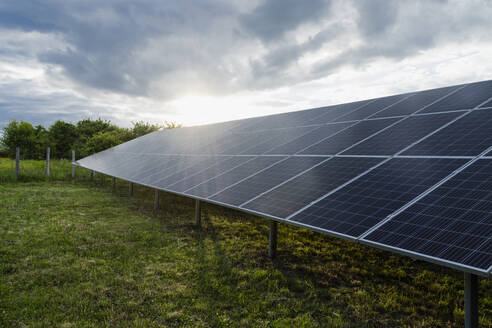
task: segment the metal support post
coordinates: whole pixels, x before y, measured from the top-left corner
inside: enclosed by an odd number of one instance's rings
[[[15,178],[18,179],[19,175],[19,169],[20,153],[20,148],[18,147],[16,147],[16,151],[15,168]]]
[[[154,195],[154,212],[157,212],[159,208],[159,191],[160,190],[156,189]]]
[[[50,147],[47,147],[46,154],[46,174],[49,178],[50,174]]]
[[[271,220],[270,222],[269,241],[269,245],[268,256],[273,259],[276,255],[277,247],[277,233],[278,229],[277,225],[278,225],[277,221]]]
[[[115,190],[116,186],[116,178],[114,177],[112,177],[112,189]]]
[[[91,182],[94,178],[94,174],[95,174],[94,170],[91,170],[90,177]]]
[[[130,197],[133,196],[133,183],[131,182],[129,182],[129,195]]]
[[[476,275],[469,273],[464,273],[465,285],[465,328],[478,328],[478,278]]]
[[[72,174],[72,178],[75,178],[75,164],[74,166],[73,162],[75,162],[75,150],[72,150]]]
[[[102,186],[104,179],[104,175],[101,173],[99,174],[100,178],[100,183]]]
[[[200,226],[201,226],[201,201],[197,199],[195,203],[195,220],[197,225]]]

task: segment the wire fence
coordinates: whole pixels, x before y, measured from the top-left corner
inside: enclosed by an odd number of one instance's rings
[[[65,159],[50,159],[49,156],[50,152],[47,148],[47,156],[46,160],[39,160],[23,159],[22,154],[22,150],[20,150],[17,159],[5,158],[0,158],[0,183],[13,182],[20,181],[18,182],[53,180],[68,180],[72,179],[72,161]],[[75,178],[87,179],[90,178],[90,170],[79,169],[75,169]]]

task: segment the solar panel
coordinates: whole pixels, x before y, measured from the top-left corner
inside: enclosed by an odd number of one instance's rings
[[[465,85],[455,86],[249,119],[155,132],[82,159],[74,164],[99,172],[155,188],[215,203],[322,232],[359,241],[366,244],[422,258],[442,264],[484,275],[492,275],[491,243],[492,161],[492,149],[492,80]]]
[[[223,173],[190,189],[185,191],[189,195],[207,198],[211,197],[228,187],[233,185],[261,171],[281,161],[286,159],[286,157],[280,156],[260,156],[262,157],[257,157],[250,161],[248,161],[241,165],[229,171]]]
[[[153,183],[156,186],[161,187],[166,189],[171,185],[194,174],[198,173],[204,169],[208,168],[219,163],[224,157],[208,156],[204,157],[198,156],[187,156],[183,157],[179,167],[170,174],[166,176],[160,177],[156,177]]]
[[[399,102],[408,97],[412,97],[412,95],[396,95],[398,96],[393,96],[381,98],[377,99],[354,111],[350,112],[335,119],[334,121],[340,122],[347,121],[361,120],[366,118],[374,114]]]
[[[392,213],[419,195],[464,164],[468,160],[460,159],[422,158],[394,158],[371,171],[344,187],[310,206],[294,216],[289,220],[349,237],[356,238],[380,222]]]
[[[255,133],[259,139],[256,142],[252,143],[242,151],[240,151],[240,154],[245,155],[260,155],[268,152],[279,145],[282,145],[296,139],[317,128],[312,126],[310,127],[304,127],[284,129],[274,130],[257,133]]]
[[[475,110],[417,144],[406,151],[402,155],[454,156],[476,156],[488,148],[492,143],[492,114],[487,110]]]
[[[485,271],[492,265],[492,160],[484,160],[477,161],[405,210],[394,217],[364,238],[364,240],[374,243],[412,252],[443,261],[449,261],[461,265],[473,267]]]
[[[377,158],[333,158],[313,168],[301,175],[276,187],[272,190],[242,205],[245,208],[249,210],[270,215],[279,218],[285,218],[296,211],[344,183],[354,178],[358,175],[380,162],[383,159]]]
[[[362,121],[357,123],[342,131],[328,138],[320,139],[309,147],[299,152],[300,154],[311,155],[334,155],[351,146],[369,137],[396,122],[400,119],[396,118],[389,118],[387,119],[382,119]]]
[[[364,100],[366,101],[352,102],[354,103],[342,104],[328,107],[324,110],[324,114],[313,119],[307,122],[309,124],[322,124],[332,122],[337,118],[350,112],[354,111],[367,105],[371,101]]]
[[[173,191],[182,192],[213,178],[223,173],[233,169],[245,163],[254,159],[256,157],[244,156],[239,157],[233,156],[235,157],[226,157],[213,165],[198,172],[198,173],[189,175],[171,185],[167,188]]]
[[[409,117],[376,135],[342,153],[342,154],[359,155],[393,155],[416,142],[422,138],[435,131],[459,116],[461,112],[452,112],[450,113],[437,114],[430,116],[426,115]]]
[[[474,108],[490,98],[492,95],[492,81],[485,81],[483,82],[479,82],[466,85],[461,89],[449,96],[423,110],[422,113],[440,112],[444,111],[461,110],[470,109]]]
[[[448,87],[430,90],[417,93],[412,96],[405,99],[393,105],[382,111],[376,113],[370,118],[392,117],[399,116],[403,116],[412,114],[419,110],[420,110],[436,101],[437,101],[441,98],[447,96],[459,87],[453,86],[452,87]]]
[[[311,168],[327,158],[321,157],[290,157],[268,168],[263,171],[256,174],[241,182],[230,187],[210,198],[219,202],[238,206],[271,189],[277,186],[283,182]]]
[[[267,154],[294,154],[306,148],[320,140],[327,138],[348,127],[352,125],[352,123],[340,123],[334,124],[323,125],[314,129],[307,133],[289,142],[280,145],[267,152]]]

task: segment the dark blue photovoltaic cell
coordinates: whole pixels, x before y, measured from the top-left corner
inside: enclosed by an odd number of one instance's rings
[[[173,172],[169,175],[165,176],[157,176],[151,184],[160,188],[167,189],[169,186],[181,180],[213,165],[215,165],[224,159],[223,157],[211,156],[204,157],[200,156],[190,156],[184,158],[178,169]]]
[[[382,161],[382,158],[365,158],[346,157],[342,158],[333,158],[327,161],[265,194],[242,206],[246,209],[266,214],[280,218],[285,218],[292,214],[306,205],[353,178]]]
[[[127,154],[130,156],[122,156],[118,162],[114,163],[107,163],[112,166],[110,170],[112,174],[120,177],[129,179],[140,172],[140,167],[149,163],[156,161],[156,157],[152,156],[145,155],[139,154],[138,155],[134,154]],[[102,172],[104,173],[104,169]]]
[[[456,263],[486,270],[492,266],[492,160],[484,160],[477,161],[401,213],[394,217],[367,236],[365,240]]]
[[[407,93],[403,95],[399,95],[386,97],[377,99],[360,108],[356,110],[339,117],[333,121],[339,122],[348,121],[361,120],[366,118],[396,103],[409,96]]]
[[[186,168],[190,165],[190,157],[188,156],[178,155],[180,156],[172,156],[173,159],[171,161],[167,162],[162,161],[157,164],[151,169],[142,172],[142,176],[135,179],[144,184],[149,184],[154,183],[160,179],[162,179],[179,171]],[[192,159],[198,160],[201,157],[192,157]]]
[[[294,216],[289,220],[329,231],[346,235],[356,238],[383,220],[388,216],[466,163],[468,160],[458,159],[412,158],[394,158],[371,171],[339,190]]]
[[[168,189],[173,191],[182,192],[213,178],[234,168],[246,162],[254,159],[254,157],[244,156],[237,156],[230,158],[225,158],[214,165],[210,167],[206,168],[199,172],[195,174],[187,176],[181,180],[173,184],[168,186]]]
[[[489,148],[492,144],[492,110],[475,110],[446,127],[407,150],[401,155],[458,156],[473,156],[478,155]]]
[[[284,128],[308,125],[307,122],[325,114],[325,110],[330,108],[328,107],[321,107],[312,109],[297,111],[267,116],[259,118],[255,118],[247,120],[248,122],[239,126],[238,131],[247,132],[264,130],[280,128]]]
[[[122,170],[121,174],[125,174],[128,175],[128,179],[133,180],[142,181],[146,177],[160,171],[161,173],[163,167],[172,167],[178,163],[180,157],[176,156],[172,156],[150,155],[139,155],[143,161],[140,162],[137,160],[132,161],[132,165],[138,169],[133,169],[131,175],[129,175],[129,171]],[[140,165],[135,165],[137,163]]]
[[[321,139],[310,147],[300,152],[303,155],[335,155],[358,142],[385,128],[399,120],[399,118],[389,118],[387,119],[382,119],[362,121],[326,139]]]
[[[329,107],[324,110],[326,113],[311,120],[306,123],[309,124],[322,124],[330,122],[333,122],[336,118],[346,114],[359,108],[361,108],[371,102],[365,99],[364,101],[354,102],[353,103],[341,104]]]
[[[247,162],[242,165],[237,167],[191,189],[184,192],[186,193],[195,196],[206,198],[210,197],[233,184],[238,182],[272,165],[285,159],[287,157],[277,156],[260,156],[262,157],[257,157],[253,160]]]
[[[435,101],[447,95],[458,88],[457,86],[451,86],[453,87],[448,87],[419,92],[408,98],[390,107],[371,116],[371,118],[400,116],[409,115],[421,109]]]
[[[422,111],[424,113],[457,110],[470,109],[474,108],[482,103],[492,97],[492,81],[486,81],[484,82],[478,82],[467,85],[453,94],[434,104]]]
[[[314,166],[327,159],[323,157],[290,157],[259,173],[235,185],[228,188],[211,198],[213,200],[238,206],[268,190]]]
[[[414,143],[448,123],[463,113],[461,112],[451,112],[442,114],[415,116],[411,116],[383,131],[363,142],[349,149],[341,154],[360,155],[393,155]]]
[[[349,126],[354,123],[340,123],[336,124],[330,124],[321,126],[287,143],[281,144],[270,151],[265,154],[285,154],[289,155],[294,154],[306,148],[320,140],[327,138]]]
[[[306,134],[307,133],[317,128],[312,126],[310,127],[304,127],[284,129],[261,132],[262,133],[256,133],[259,139],[254,143],[251,144],[240,152],[241,155],[259,155],[264,154],[268,152],[279,145],[290,142],[291,141]]]

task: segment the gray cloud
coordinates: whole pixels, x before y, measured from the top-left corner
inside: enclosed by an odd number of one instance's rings
[[[397,61],[419,54],[423,51],[452,43],[490,41],[492,26],[492,2],[485,0],[448,1],[434,0],[312,0],[308,1],[286,0],[259,0],[255,2],[224,0],[197,1],[125,0],[91,0],[79,2],[61,0],[4,1],[0,3],[0,75],[3,63],[10,68],[24,65],[44,70],[47,81],[42,82],[55,89],[61,85],[75,92],[43,92],[37,84],[15,79],[15,68],[0,85],[0,122],[19,114],[26,107],[30,113],[50,106],[50,113],[85,115],[89,112],[82,105],[95,94],[100,100],[103,94],[145,98],[165,102],[189,93],[224,95],[246,90],[265,90],[285,87],[329,76],[346,66],[359,67],[383,58]],[[103,110],[98,104],[86,104],[96,112],[111,116],[111,110]],[[38,88],[32,95],[26,88]],[[2,38],[17,33],[19,37]]]
[[[305,1],[289,0],[269,0],[256,7],[252,12],[242,15],[240,20],[245,28],[248,32],[264,41],[274,41],[282,37],[288,32],[296,28],[305,23],[314,23],[322,18],[326,15],[329,8],[330,2],[325,0],[309,0]]]
[[[322,61],[313,66],[312,72],[315,78],[329,74],[345,65],[359,66],[380,58],[400,60],[428,49],[449,43],[492,40],[492,36],[488,31],[492,30],[492,2],[479,0],[463,1],[449,1],[436,0],[424,1],[362,0],[364,1],[353,1],[358,11],[358,17],[357,21],[361,44],[355,47],[345,49],[340,55],[333,59]]]

